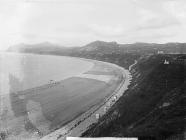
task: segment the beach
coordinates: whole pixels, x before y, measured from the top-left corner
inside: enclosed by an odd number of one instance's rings
[[[74,120],[61,128],[50,134],[42,138],[42,140],[62,140],[66,138],[67,137],[80,137],[82,133],[86,131],[91,125],[92,124],[97,122],[99,118],[96,118],[98,114],[100,118],[102,116],[107,112],[107,111],[123,94],[128,88],[129,85],[131,81],[132,77],[129,71],[118,66],[117,65],[105,62],[92,60],[87,60],[89,61],[93,61],[93,62],[98,64],[97,66],[102,66],[106,65],[116,69],[119,70],[120,74],[122,75],[120,81],[114,91],[101,102],[98,104],[97,104],[78,117]],[[97,69],[96,67],[94,68]]]
[[[58,72],[64,70],[64,63],[62,66],[63,69],[60,70],[60,65],[58,65],[64,61],[60,60],[57,64],[57,74],[52,74],[52,78],[46,74],[44,74],[48,76],[47,81],[45,76],[44,76],[45,84],[41,82],[37,86],[31,84],[30,88],[26,88],[26,86],[22,86],[26,89],[20,89],[22,83],[16,82],[16,78],[9,75],[9,83],[12,82],[11,86],[14,85],[13,87],[7,95],[3,94],[1,89],[1,104],[3,104],[3,108],[1,111],[1,131],[7,133],[10,139],[14,137],[18,139],[36,139],[45,138],[49,137],[57,132],[61,132],[61,129],[65,129],[65,134],[68,130],[68,134],[79,136],[81,131],[80,127],[84,130],[90,124],[85,122],[89,117],[92,114],[100,108],[105,103],[111,98],[123,81],[127,77],[123,77],[122,69],[107,63],[90,60],[81,59],[75,58],[71,58],[77,61],[81,61],[82,65],[80,62],[74,62],[78,65],[73,65],[74,61],[70,66],[76,72],[72,72],[64,78],[59,76]],[[76,68],[79,66],[83,65],[83,68]],[[64,58],[64,57],[57,57],[57,59]],[[26,82],[27,87],[30,82]],[[51,73],[55,73],[56,65],[54,71]],[[42,56],[44,61],[45,57],[46,56]],[[35,56],[33,57],[39,57],[41,60],[40,56]],[[47,69],[47,65],[45,65],[45,69]],[[20,83],[16,86],[15,83]],[[69,67],[66,68],[70,71]],[[31,62],[34,60],[28,60]],[[21,75],[23,71],[21,71],[20,74]],[[69,57],[65,57],[66,58],[70,59]],[[33,65],[31,68],[34,69]],[[93,122],[92,120],[88,122]],[[49,67],[51,68],[51,64]],[[22,70],[22,66],[20,69]]]

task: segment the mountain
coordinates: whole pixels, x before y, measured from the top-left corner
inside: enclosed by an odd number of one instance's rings
[[[163,51],[163,53],[181,54],[185,54],[186,52],[186,43],[168,43],[164,44],[148,43],[142,43],[140,42],[132,44],[119,44],[116,42],[109,42],[99,41],[95,41],[81,47],[65,47],[47,42],[36,44],[28,45],[30,44],[24,44],[24,43],[13,46],[12,46],[7,50],[10,51],[23,52],[45,54],[45,53],[49,54],[68,55],[74,54],[89,53],[95,53],[93,54],[99,53],[100,55],[104,54],[121,53],[130,53],[149,54],[155,54],[159,51]]]
[[[155,53],[159,51],[163,51],[165,53],[183,54],[185,54],[186,52],[186,43],[167,43],[163,44],[151,43],[136,43],[132,44],[120,44],[120,47],[127,49],[125,50],[129,52],[133,52],[150,53]]]
[[[32,44],[27,44],[23,43],[19,44],[9,47],[8,51],[19,52],[26,52],[35,53],[50,52],[56,51],[64,49],[65,48],[59,45],[53,44],[49,42],[42,42],[44,43]]]
[[[118,48],[119,46],[120,45],[116,43],[118,42],[109,42],[99,41],[95,41],[93,42],[92,42],[82,47],[84,50],[88,51],[92,51],[100,49],[104,50],[105,49],[109,49]]]

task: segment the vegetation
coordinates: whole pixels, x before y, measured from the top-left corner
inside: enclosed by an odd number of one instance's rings
[[[186,84],[185,81],[185,73],[184,69],[185,65],[184,56],[180,55],[154,55],[150,56],[143,56],[139,61],[137,65],[132,69],[133,79],[132,83],[127,91],[120,99],[110,110],[104,117],[100,119],[98,123],[93,125],[88,131],[83,134],[83,136],[94,137],[102,136],[129,137],[139,137],[142,139],[165,139],[173,135],[183,133],[184,129],[186,108],[185,97],[184,93]],[[170,63],[168,66],[163,63],[166,58]],[[179,135],[180,139],[183,140],[183,135]]]

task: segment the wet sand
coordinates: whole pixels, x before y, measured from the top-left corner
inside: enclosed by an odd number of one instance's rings
[[[100,117],[106,113],[105,107],[107,110],[122,96],[124,92],[128,87],[129,83],[130,85],[131,76],[128,70],[126,70],[116,65],[103,62],[94,61],[94,62],[99,63],[100,67],[102,64],[102,66],[107,65],[107,68],[102,68],[100,73],[98,72],[97,74],[103,73],[104,70],[107,75],[110,71],[108,70],[110,69],[114,70],[114,73],[118,75],[119,73],[119,82],[114,90],[109,96],[105,96],[105,99],[94,106],[78,117],[74,120],[63,127],[48,135],[42,138],[43,140],[47,140],[52,139],[50,140],[64,139],[68,136],[81,136],[82,133],[85,132],[92,123],[95,123],[99,120],[96,118],[96,114],[99,114]],[[94,67],[96,68],[91,71],[94,71],[95,74],[99,67]],[[117,72],[115,71],[117,68]]]
[[[0,131],[5,131],[9,135],[9,139],[13,138],[22,139],[38,139],[60,128],[64,129],[69,124],[75,125],[79,124],[83,120],[78,120],[78,118],[84,119],[90,115],[90,112],[94,111],[100,104],[105,102],[107,98],[111,96],[121,82],[122,79],[120,70],[112,66],[95,61],[93,61],[94,65],[91,69],[83,74],[78,75],[59,81],[54,81],[48,84],[25,90],[16,92],[12,92],[9,97],[4,97],[3,101],[9,100],[11,103],[11,111],[7,114],[5,111],[1,116],[1,126],[3,126]],[[73,127],[67,127],[68,130]],[[85,115],[86,117],[80,117]]]

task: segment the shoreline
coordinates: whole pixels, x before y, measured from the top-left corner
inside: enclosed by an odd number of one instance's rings
[[[29,53],[24,53],[6,52],[2,52],[4,53],[0,53],[1,63],[2,68],[0,71],[4,74],[0,75],[3,80],[4,81],[0,81],[0,86],[1,84],[2,88],[0,92],[0,96],[10,94],[9,88],[10,88],[8,84],[9,83],[8,74],[15,75],[14,77],[18,79],[21,83],[22,82],[28,83],[28,81],[24,81],[24,78],[26,74],[31,74],[26,72],[28,65],[24,62],[39,63],[44,61],[42,60],[46,58],[44,57],[48,57],[52,60],[58,61],[56,62],[61,64],[61,60],[63,64],[66,61],[67,61],[69,64],[72,59],[73,63],[75,62],[76,66],[74,65],[66,66],[67,67],[75,70],[75,73],[74,71],[70,72],[62,72],[60,71],[64,71],[64,65],[60,65],[60,69],[56,66],[55,72],[57,71],[57,74],[55,73],[52,70],[48,71],[53,73],[49,75],[43,75],[42,80],[37,80],[37,77],[34,77],[35,82],[31,82],[34,81],[29,79],[29,84],[26,84],[18,88],[14,91],[12,92],[23,92],[27,91],[44,86],[44,85],[48,85],[51,79],[56,81],[52,81],[54,82],[59,82],[61,81],[77,75],[80,74],[85,73],[93,68],[95,64],[93,62],[89,62],[84,60],[78,59],[74,57],[64,56],[48,55],[44,55]],[[6,67],[6,63],[8,63],[14,71],[18,73],[14,73],[14,72],[10,70],[8,71],[5,69]],[[14,68],[16,67],[20,69],[19,73]],[[46,68],[50,68],[49,67],[47,63],[47,67],[46,66],[44,62],[44,64],[45,69]],[[77,68],[78,65],[82,65],[82,68],[78,67]],[[38,60],[38,56],[40,61],[36,61],[36,57]],[[34,73],[33,68],[30,68],[33,70],[30,72]],[[67,59],[64,61],[63,58]],[[30,57],[31,59],[33,61],[30,61]],[[35,65],[38,66],[39,68],[39,65]],[[5,68],[3,66],[5,65]],[[26,69],[25,71],[23,70]]]
[[[4,110],[8,110],[7,116],[6,116],[8,119],[11,118],[11,120],[9,120],[9,125],[12,120],[13,124],[12,122],[13,125],[7,128],[3,126],[7,124],[2,124],[2,126],[0,126],[1,131],[6,131],[8,134],[10,128],[15,124],[16,124],[15,119],[21,119],[28,118],[28,111],[22,110],[19,111],[23,113],[26,114],[20,117],[15,117],[13,111],[12,112],[12,107],[9,100],[10,100],[11,97],[10,96],[12,93],[19,96],[16,97],[22,101],[24,100],[26,96],[30,93],[33,93],[33,95],[37,95],[37,93],[43,90],[44,90],[55,87],[56,86],[60,85],[63,81],[68,79],[69,78],[74,77],[78,74],[59,80],[56,80],[51,83],[46,82],[45,84],[39,85],[34,87],[18,90],[20,91],[10,92],[1,92],[0,97],[0,105],[2,106],[0,110],[0,118],[2,117]],[[28,135],[29,140],[30,139],[35,138],[33,139],[38,139],[42,138],[38,135],[33,134],[33,136],[32,137],[30,132],[24,132],[26,131],[22,132],[21,131],[20,135],[16,136],[16,137],[20,138],[23,136]],[[86,68],[80,72],[78,73],[85,73],[93,68],[95,64],[92,62],[88,62],[90,65]],[[8,53],[9,56],[9,54],[13,55],[15,54],[20,56],[24,56],[24,54],[14,53]],[[78,116],[76,116],[71,119],[67,120],[68,121],[63,124],[70,122]],[[46,56],[53,57],[58,57],[59,60],[62,57],[58,56],[48,55]],[[67,57],[69,58],[76,61],[81,61],[83,60],[78,60],[75,58]],[[10,139],[14,136],[12,135],[11,135],[7,134]],[[28,55],[35,55],[36,54],[32,54],[25,54]],[[17,103],[17,100],[13,102]],[[4,55],[5,53],[7,54],[6,52],[2,54]],[[39,56],[41,55],[37,54],[36,55]],[[63,57],[67,58],[66,56]],[[86,64],[87,62],[87,61],[85,62]],[[6,119],[5,123],[7,121]],[[48,79],[50,79],[49,77]]]
[[[43,135],[36,135],[31,138],[38,139],[62,139],[66,137],[64,136],[81,136],[82,133],[86,131],[91,124],[95,123],[99,120],[95,118],[98,113],[100,117],[104,115],[107,111],[103,111],[105,106],[106,108],[107,106],[107,110],[122,96],[124,92],[127,88],[130,83],[130,72],[127,70],[115,64],[110,63],[96,60],[81,58],[76,57],[64,56],[65,57],[82,60],[83,61],[87,61],[92,64],[92,68],[91,66],[87,71],[85,71],[81,74],[87,74],[91,76],[91,72],[99,72],[97,73],[98,75],[97,76],[101,75],[105,75],[110,76],[109,72],[111,72],[115,78],[110,78],[110,80],[108,81],[116,80],[117,82],[116,86],[111,93],[110,93],[103,98],[102,98],[97,101],[92,105],[88,106],[88,109],[80,112],[75,116],[67,121],[63,124],[55,129],[54,128],[51,132],[46,135],[42,136]],[[32,88],[26,89],[21,91],[17,91],[20,93],[21,98],[25,99],[24,98],[24,94],[27,93],[38,91],[43,89],[47,89],[54,86],[58,86],[64,79],[62,79],[49,84],[48,83],[43,85]],[[86,77],[75,75],[71,77],[75,77],[86,78]],[[113,96],[117,96],[117,100],[113,101]],[[93,75],[95,75],[95,80],[97,79],[96,74],[92,74]],[[105,82],[108,84],[110,83]],[[109,102],[109,107],[108,105]]]
[[[122,80],[113,93],[104,99],[102,100],[105,101],[98,104],[100,105],[95,105],[93,106],[88,110],[83,113],[75,119],[70,122],[61,128],[60,128],[53,132],[41,138],[41,140],[46,140],[50,139],[52,140],[56,139],[56,140],[60,139],[64,139],[67,136],[81,136],[82,133],[86,131],[91,124],[95,123],[98,121],[95,117],[96,114],[99,114],[101,118],[106,112],[103,111],[106,106],[107,108],[107,110],[119,99],[128,88],[129,85],[132,78],[132,77],[129,71],[115,64],[110,63],[106,62],[88,59],[83,58],[73,57],[76,58],[81,59],[86,61],[90,61],[94,63],[100,63],[104,65],[110,66],[119,70],[122,72]],[[117,99],[113,102],[113,96],[117,96]],[[108,108],[108,103],[112,103],[109,107]]]
[[[97,102],[92,105],[86,107],[89,109],[85,110],[84,110],[78,113],[77,115],[70,119],[62,125],[55,129],[49,133],[47,134],[49,135],[54,132],[58,130],[62,127],[63,128],[64,126],[68,126],[67,130],[68,129],[69,131],[69,124],[75,120],[76,122],[71,125],[75,124],[74,125],[75,127],[81,123],[83,121],[89,117],[101,106],[104,101],[105,104],[105,100],[109,98],[108,97],[112,96],[113,92],[110,92],[109,94],[102,98],[96,101]],[[118,68],[115,68],[110,64],[103,62],[99,62],[95,60],[90,60],[81,58],[73,57],[73,59],[80,59],[84,61],[88,61],[88,62],[92,63],[92,67],[87,71],[82,72],[84,73],[88,73],[89,72],[96,71],[99,73],[100,71],[103,72],[107,73],[106,76],[108,73],[106,72],[117,72],[112,75],[115,76],[118,78],[120,77],[119,73],[121,73],[119,69],[118,71]],[[57,86],[65,79],[61,79],[63,80],[56,81],[52,83],[49,84],[49,83],[39,86],[32,88],[27,89],[19,91],[18,92],[20,96],[19,96],[21,100],[25,98],[25,95],[23,94],[28,94],[32,92],[36,92],[36,93],[42,90],[44,90],[53,87]],[[30,138],[39,139],[48,135],[37,135],[37,134],[41,132],[37,131],[39,132],[35,135],[35,133],[32,137],[29,133],[28,136]],[[116,84],[116,87],[112,89],[115,90],[118,86],[118,84]],[[117,79],[117,83],[120,83],[119,79]],[[74,130],[73,126],[70,126],[70,131],[72,127]],[[20,136],[21,139],[21,135],[24,135],[22,132]],[[83,116],[86,115],[86,117],[82,117],[84,118],[80,117]],[[77,118],[81,118],[80,120],[77,120]],[[75,75],[71,77],[76,77],[76,75]],[[79,77],[82,78],[87,78],[85,77]],[[95,73],[95,77],[97,76]],[[107,84],[110,84],[108,83],[104,82]],[[111,79],[114,80],[116,79]],[[12,137],[11,135],[10,138]],[[69,58],[71,58],[70,56]],[[97,65],[99,66],[96,66]],[[117,74],[119,75],[116,75]],[[96,81],[96,78],[95,79]],[[98,104],[100,105],[97,105]],[[18,137],[19,139],[19,136]]]

